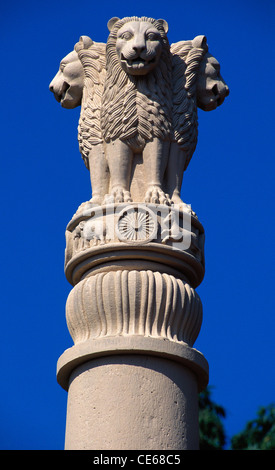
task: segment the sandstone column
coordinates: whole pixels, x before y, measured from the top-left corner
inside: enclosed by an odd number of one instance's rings
[[[67,324],[75,345],[63,353],[58,362],[58,381],[68,392],[66,439],[66,449],[146,449],[198,449],[198,394],[208,383],[208,365],[202,354],[192,347],[198,335],[202,320],[202,304],[194,288],[201,282],[204,272],[204,234],[203,227],[195,216],[169,207],[149,204],[118,204],[81,211],[74,217],[67,227],[66,270],[67,277],[74,287],[68,297],[66,308]],[[180,242],[173,242],[172,232],[167,238],[165,220],[176,214],[181,231],[186,218],[190,223],[190,246],[184,251]]]
[[[204,276],[204,229],[197,216],[181,198],[182,179],[195,150],[197,141],[197,107],[209,112],[222,104],[229,90],[221,76],[219,63],[209,52],[205,35],[169,45],[167,21],[161,19],[130,17],[121,19],[114,17],[108,21],[109,36],[106,44],[97,42],[86,36],[81,36],[73,51],[62,59],[59,70],[50,85],[50,90],[65,109],[81,105],[78,134],[80,152],[91,178],[92,198],[81,204],[66,228],[65,274],[72,287],[66,306],[67,323],[74,345],[62,354],[57,363],[57,381],[68,393],[65,449],[164,450],[199,449],[198,394],[208,384],[208,364],[203,355],[193,347],[202,324],[202,303],[196,291]]]

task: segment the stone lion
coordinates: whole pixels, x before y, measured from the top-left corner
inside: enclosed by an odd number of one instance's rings
[[[106,44],[94,42],[86,36],[82,36],[72,52],[61,61],[60,69],[50,86],[61,105],[68,108],[81,105],[81,111],[79,123],[79,145],[85,164],[90,170],[93,197],[90,202],[97,204],[112,202],[132,202],[130,191],[133,159],[142,154],[143,166],[143,174],[146,188],[144,202],[171,204],[183,204],[180,195],[183,175],[188,166],[196,147],[198,134],[197,111],[198,107],[206,111],[213,110],[222,103],[230,91],[221,76],[219,63],[208,51],[206,36],[198,36],[190,41],[180,41],[170,46],[167,37],[168,26],[165,20],[148,18],[128,17],[123,19],[113,18],[108,22],[109,36]]]
[[[65,108],[71,109],[81,105],[81,110],[78,128],[78,134],[79,148],[86,167],[90,170],[91,183],[92,187],[92,198],[90,202],[96,205],[101,204],[104,196],[108,193],[109,179],[108,168],[104,154],[103,141],[100,125],[100,115],[102,94],[105,77],[105,57],[106,45],[102,43],[97,43],[87,36],[81,36],[79,42],[75,45],[74,50],[61,60],[59,70],[54,78],[51,82],[49,87],[57,100]]]
[[[128,202],[132,200],[130,192],[130,182],[132,162],[135,154],[142,153],[146,186],[145,202],[168,203],[168,197],[163,190],[162,186],[164,173],[168,159],[172,130],[172,64],[169,44],[167,37],[167,21],[143,17],[128,17],[122,19],[114,18],[109,21],[108,28],[110,32],[106,47],[106,79],[102,97],[101,118],[101,127],[105,144],[106,157],[110,173],[110,195],[113,202]]]
[[[109,21],[108,26],[110,32],[106,49],[106,80],[102,97],[101,124],[111,181],[110,190],[114,202],[131,201],[130,187],[131,167],[135,154],[142,153],[146,186],[145,202],[183,204],[180,196],[183,174],[187,168],[196,147],[198,131],[197,116],[197,106],[206,111],[214,109],[222,103],[229,92],[228,88],[219,73],[219,63],[208,51],[206,36],[198,36],[191,41],[181,41],[170,46],[167,37],[168,26],[165,20],[155,20],[151,18],[126,17],[122,19],[114,18]]]
[[[220,74],[220,67],[219,63],[208,51],[207,40],[205,36],[198,36],[190,41],[181,41],[171,45],[171,49],[173,69],[173,140],[172,138],[169,154],[169,160],[166,172],[166,190],[174,204],[183,204],[180,195],[183,175],[187,168],[194,152],[196,148],[198,135],[198,125],[197,108],[207,111],[212,110],[221,105],[226,97],[229,93],[229,89]]]
[[[162,188],[163,176],[169,154],[169,149],[172,131],[172,91],[171,87],[172,73],[172,66],[170,48],[167,37],[167,21],[143,17],[128,17],[123,19],[113,18],[108,22],[109,35],[106,47],[106,79],[102,97],[101,118],[101,127],[105,144],[106,157],[110,172],[110,194],[114,202],[128,202],[132,200],[130,193],[130,182],[132,161],[136,153],[142,153],[146,186],[145,202],[168,203],[168,198]]]

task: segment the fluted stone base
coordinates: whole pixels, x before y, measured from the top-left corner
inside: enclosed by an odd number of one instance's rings
[[[119,270],[97,274],[88,277],[78,283],[69,295],[66,307],[66,316],[68,328],[75,344],[94,338],[124,335],[137,335],[166,338],[172,341],[182,341],[193,346],[200,330],[202,319],[202,306],[199,296],[189,284],[168,274],[146,270],[139,271]]]

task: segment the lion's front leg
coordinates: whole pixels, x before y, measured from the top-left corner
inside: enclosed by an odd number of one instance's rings
[[[152,141],[147,143],[144,149],[143,153],[143,157],[145,172],[145,177],[147,180],[147,188],[145,196],[145,202],[148,203],[163,204],[170,205],[169,195],[164,192],[164,181],[163,181],[169,153],[170,142],[166,141],[162,141],[156,138],[155,137]]]
[[[111,203],[132,202],[130,191],[130,180],[133,154],[130,148],[123,142],[118,140],[105,144],[105,151],[110,173],[110,187],[109,194],[105,196],[104,203]]]
[[[104,197],[108,192],[109,186],[109,172],[104,150],[103,144],[99,144],[92,147],[89,154],[89,165],[90,175],[92,190],[92,197],[89,202],[94,205],[101,205]]]

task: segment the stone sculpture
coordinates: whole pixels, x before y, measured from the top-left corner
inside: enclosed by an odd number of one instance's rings
[[[114,17],[108,24],[110,34],[106,45],[102,43],[96,43],[86,36],[82,36],[72,52],[62,60],[59,72],[49,86],[63,107],[70,108],[81,105],[78,135],[80,150],[86,166],[90,170],[93,196],[90,202],[94,204],[117,202],[146,202],[170,204],[181,204],[180,194],[183,174],[189,164],[197,144],[197,107],[207,111],[212,110],[222,104],[229,91],[221,76],[219,62],[209,53],[205,36],[199,36],[191,41],[181,41],[170,46],[167,38],[168,24],[163,20],[131,17],[120,20]],[[142,154],[144,168],[143,172],[147,178],[145,195],[136,197],[129,192],[133,177],[133,156]],[[80,89],[84,98],[80,101]]]
[[[106,44],[95,42],[87,36],[82,36],[74,48],[61,62],[59,71],[50,84],[50,89],[64,108],[81,107],[78,134],[80,152],[91,176],[92,198],[79,206],[66,229],[65,273],[69,282],[74,286],[68,297],[66,308],[67,325],[75,345],[65,351],[58,361],[58,382],[69,391],[66,438],[66,448],[129,449],[189,449],[198,447],[198,420],[197,392],[206,386],[208,379],[208,365],[202,354],[193,348],[202,323],[202,303],[195,289],[204,278],[204,230],[196,215],[180,196],[182,180],[196,147],[198,134],[197,107],[209,112],[222,104],[229,90],[221,76],[219,62],[209,53],[206,37],[202,36],[170,45],[167,36],[168,26],[165,20],[142,17],[127,17],[122,19],[113,18],[108,22],[109,36]],[[151,411],[153,419],[149,426],[145,409]],[[128,419],[128,427],[121,420],[121,409]],[[155,404],[162,399],[163,411]],[[133,390],[137,391],[137,400],[133,398]],[[173,382],[169,374],[173,368]],[[141,397],[144,408],[139,408]]]

